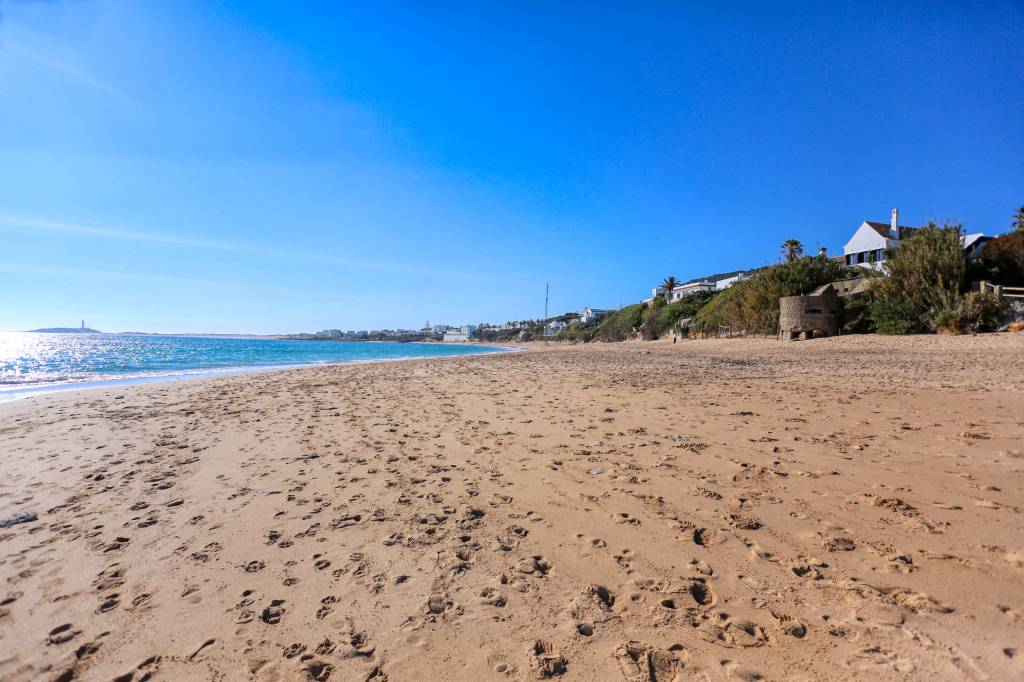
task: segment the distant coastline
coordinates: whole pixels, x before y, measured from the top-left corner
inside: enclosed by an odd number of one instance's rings
[[[28,330],[28,333],[54,333],[77,334],[103,334],[103,332],[95,329],[84,327],[75,328],[59,327],[55,327],[51,328],[44,328]]]

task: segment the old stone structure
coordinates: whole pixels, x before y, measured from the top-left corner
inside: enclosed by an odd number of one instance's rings
[[[839,333],[842,304],[832,283],[821,286],[806,295],[784,297],[780,299],[779,338],[785,340],[806,339],[823,336],[831,336]]]

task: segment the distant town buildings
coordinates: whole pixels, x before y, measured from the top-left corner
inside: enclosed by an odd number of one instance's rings
[[[545,337],[554,337],[568,326],[565,322],[559,320],[555,320],[545,325],[543,333]]]
[[[446,342],[464,342],[472,340],[473,336],[477,329],[477,325],[463,325],[457,329],[450,328],[444,333],[443,340]]]

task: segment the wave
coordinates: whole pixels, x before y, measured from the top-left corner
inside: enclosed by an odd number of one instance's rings
[[[119,373],[114,372],[73,374],[63,373],[48,374],[37,372],[14,375],[0,376],[0,401],[50,391],[118,386],[142,383],[182,380],[256,372],[315,367],[320,368],[336,365],[379,363],[407,360],[419,360],[513,352],[523,350],[516,348],[492,346],[485,350],[481,348],[474,353],[446,355],[419,354],[394,357],[319,359],[261,364],[253,363],[229,366],[180,368]]]

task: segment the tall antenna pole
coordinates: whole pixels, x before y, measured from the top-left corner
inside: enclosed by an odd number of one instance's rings
[[[545,324],[548,317],[548,312],[549,290],[549,283],[546,283],[545,298],[544,318]]]

